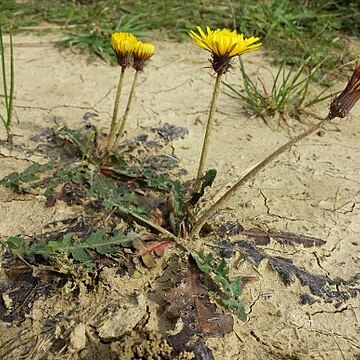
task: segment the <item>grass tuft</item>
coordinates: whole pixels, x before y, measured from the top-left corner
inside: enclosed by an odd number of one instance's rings
[[[242,79],[243,85],[239,88],[224,82],[225,87],[228,91],[227,94],[244,102],[247,110],[258,116],[262,117],[265,122],[269,119],[279,114],[279,118],[284,120],[287,115],[296,117],[302,112],[312,106],[334,95],[332,94],[324,95],[326,88],[314,96],[311,87],[316,83],[321,62],[307,73],[306,72],[312,59],[308,58],[301,65],[297,70],[293,65],[289,70],[284,59],[273,78],[272,86],[267,87],[260,77],[257,82],[253,81],[247,74],[244,67],[241,66]]]
[[[323,0],[306,2],[299,0],[290,1],[284,0],[271,0],[262,2],[254,2],[250,0],[246,0],[237,6],[236,21],[240,27],[240,31],[245,33],[254,32],[263,39],[267,49],[277,64],[285,61],[287,65],[301,66],[305,59],[310,59],[309,66],[314,67],[323,60],[322,70],[326,71],[335,69],[349,57],[348,41],[341,32],[349,32],[347,21],[351,21],[360,26],[359,14],[360,8],[360,3],[350,0],[351,8],[346,4],[336,6],[334,1]],[[356,35],[355,31],[351,34]]]

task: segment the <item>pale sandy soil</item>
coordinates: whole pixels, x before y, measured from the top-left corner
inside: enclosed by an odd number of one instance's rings
[[[245,324],[235,318],[234,331],[222,338],[211,338],[206,341],[217,360],[228,359],[342,359],[339,347],[347,359],[360,359],[359,304],[360,226],[360,142],[360,104],[352,112],[352,118],[327,125],[326,131],[308,138],[270,166],[233,198],[227,211],[217,214],[213,221],[218,224],[225,220],[237,220],[246,228],[284,231],[317,237],[326,241],[325,245],[306,248],[301,245],[282,244],[272,239],[269,244],[257,247],[266,255],[258,264],[240,250],[230,261],[232,275],[256,276],[259,280],[246,286],[243,296],[249,316]],[[173,326],[163,319],[161,305],[156,296],[157,280],[162,271],[145,269],[141,278],[120,277],[113,269],[105,269],[101,274],[96,291],[89,292],[80,284],[80,294],[62,292],[36,299],[25,321],[19,324],[0,323],[0,359],[105,359],[109,358],[132,359],[122,346],[137,336],[135,331],[125,338],[120,336],[107,345],[99,342],[102,326],[114,326],[105,322],[116,314],[128,314],[125,326],[130,330],[148,313],[144,330],[162,335]],[[86,58],[65,51],[60,53],[53,46],[53,37],[15,36],[16,89],[16,114],[20,122],[15,125],[15,145],[21,145],[11,150],[3,145],[0,149],[0,178],[13,171],[21,171],[33,162],[47,162],[46,155],[36,148],[37,144],[29,138],[54,125],[54,119],[63,121],[70,127],[79,127],[86,112],[99,114],[93,121],[97,127],[105,129],[109,127],[119,70],[96,60],[88,64]],[[188,178],[194,178],[214,80],[208,67],[207,54],[191,44],[156,43],[156,55],[141,76],[128,124],[128,138],[165,123],[186,127],[189,131],[188,137],[173,143],[174,153],[180,160],[180,166],[189,170]],[[240,102],[221,93],[219,101],[208,166],[217,168],[219,175],[213,188],[207,195],[209,201],[290,136],[301,131],[306,125],[293,122],[291,131],[274,131],[258,119],[246,115]],[[81,207],[68,207],[61,201],[51,208],[44,208],[44,196],[19,195],[0,187],[0,237],[21,234],[29,235],[43,233],[45,224],[81,214]],[[296,278],[287,287],[272,265],[273,256],[291,259],[296,267],[331,281],[316,294]],[[266,69],[272,69],[263,53],[246,54],[243,59],[250,74],[262,73],[265,82],[271,79]],[[240,78],[237,66],[226,77],[226,81],[237,84]],[[312,304],[300,305],[300,294],[309,294],[316,301]],[[203,240],[199,246],[230,238],[225,236]],[[321,117],[327,114],[327,103],[322,103],[316,110]],[[58,354],[53,353],[51,346],[62,339]],[[159,344],[153,339],[149,346],[156,355]],[[233,235],[231,242],[247,238],[240,235]],[[123,89],[126,95],[130,86],[129,80]],[[172,249],[164,259],[171,259]],[[6,138],[1,128],[0,139]],[[334,91],[344,86],[340,82]],[[316,121],[305,117],[306,122]]]

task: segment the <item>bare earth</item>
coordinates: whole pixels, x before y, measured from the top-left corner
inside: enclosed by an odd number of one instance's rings
[[[249,316],[245,324],[236,318],[233,332],[221,338],[208,338],[207,343],[217,360],[228,359],[342,359],[341,350],[347,359],[360,359],[359,302],[360,230],[360,143],[360,105],[356,105],[350,118],[327,125],[326,131],[311,136],[271,165],[231,200],[227,210],[213,218],[216,224],[235,219],[247,229],[254,228],[307,235],[326,240],[324,245],[307,247],[297,244],[287,244],[271,239],[269,244],[258,246],[264,257],[258,263],[250,253],[240,249],[230,261],[232,275],[255,276],[258,280],[247,285],[243,296]],[[160,263],[158,269],[144,269],[141,277],[120,276],[114,268],[103,268],[96,290],[89,292],[84,284],[77,284],[77,293],[63,291],[36,299],[25,320],[20,323],[0,323],[0,359],[167,359],[169,350],[162,336],[175,326],[163,317],[163,304],[159,299],[157,278],[162,274]],[[14,124],[17,146],[12,150],[3,145],[0,149],[0,179],[12,171],[21,171],[33,162],[46,163],[46,156],[36,149],[37,143],[29,138],[55,125],[54,120],[63,121],[70,127],[80,127],[86,112],[97,113],[94,123],[98,128],[108,129],[120,68],[109,66],[97,60],[89,64],[86,58],[67,51],[60,52],[53,47],[54,37],[19,36],[15,36],[16,93],[16,114],[20,123]],[[186,139],[174,141],[174,153],[180,160],[180,166],[189,170],[188,180],[195,176],[214,79],[208,66],[207,53],[190,44],[156,42],[156,54],[141,76],[127,128],[127,137],[139,135],[147,129],[167,123],[185,127],[190,131]],[[283,129],[275,131],[258,119],[246,115],[240,102],[222,93],[219,98],[208,167],[218,169],[218,177],[213,188],[206,196],[209,201],[292,135],[305,128],[306,124],[292,121],[290,133]],[[81,214],[81,207],[67,207],[61,200],[53,208],[45,208],[43,196],[20,195],[0,186],[0,238],[21,234],[42,234],[45,224]],[[243,59],[250,74],[261,73],[265,83],[272,81],[268,70],[274,70],[261,52],[244,55]],[[296,267],[306,272],[296,273],[286,286],[274,260],[278,257],[291,259]],[[202,239],[199,247],[221,240],[235,241],[245,239],[244,235]],[[234,68],[226,77],[226,81],[236,84],[241,82],[236,63]],[[325,281],[324,287],[304,280],[307,273]],[[323,104],[316,109],[320,116],[327,115],[327,104]],[[123,94],[128,94],[132,76],[129,71]],[[139,327],[148,337],[146,341],[138,339]],[[11,308],[11,301],[3,292],[2,301]],[[162,261],[171,259],[174,249],[170,249]],[[117,325],[123,329],[114,334],[110,333]],[[303,119],[307,123],[317,120],[308,117]],[[0,128],[0,138],[5,139],[5,132]],[[140,350],[134,355],[132,343]],[[334,91],[342,88],[345,84],[339,83]]]

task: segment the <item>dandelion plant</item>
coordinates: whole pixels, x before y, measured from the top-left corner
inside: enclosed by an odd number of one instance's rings
[[[133,66],[135,70],[135,73],[127,104],[126,109],[120,124],[116,133],[115,142],[120,139],[123,133],[126,123],[131,105],[134,93],[136,83],[139,72],[143,71],[144,68],[147,62],[154,54],[154,45],[151,43],[144,43],[138,40],[134,47],[133,52]]]
[[[128,116],[132,101],[136,83],[139,72],[143,71],[144,67],[147,62],[154,54],[154,45],[150,43],[144,43],[140,41],[131,33],[118,32],[111,35],[111,46],[117,57],[118,63],[120,65],[121,69],[115,101],[111,125],[107,147],[107,151],[110,152],[113,148],[117,140],[120,139],[125,127],[126,121]],[[131,66],[133,66],[136,71],[134,77],[125,112],[121,121],[117,120],[122,87],[126,68]]]
[[[190,36],[198,46],[210,52],[212,56],[210,60],[213,68],[217,75],[214,87],[206,129],[203,144],[194,191],[197,192],[200,188],[201,180],[204,174],[205,166],[211,134],[213,119],[216,108],[216,103],[219,92],[222,75],[226,73],[231,67],[231,61],[234,56],[239,55],[258,49],[262,44],[258,42],[259,38],[255,37],[245,38],[243,34],[238,34],[235,30],[231,31],[227,29],[217,29],[213,31],[208,26],[206,29],[206,34],[199,25],[197,28],[198,32],[190,31]]]
[[[117,57],[118,63],[121,67],[121,71],[118,84],[113,113],[107,147],[108,153],[113,147],[115,142],[118,125],[117,120],[118,113],[119,107],[119,103],[121,95],[123,82],[126,68],[132,65],[132,55],[137,39],[133,34],[124,32],[118,32],[111,35],[111,46]]]

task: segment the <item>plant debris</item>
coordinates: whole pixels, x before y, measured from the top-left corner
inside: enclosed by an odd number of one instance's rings
[[[144,162],[144,168],[150,169],[162,172],[172,170],[179,166],[179,160],[175,156],[167,155],[158,155],[156,156],[152,156],[147,158]]]
[[[157,132],[165,141],[166,143],[170,142],[174,140],[183,139],[188,135],[189,131],[187,128],[166,123],[162,126],[157,128],[153,128],[152,130]]]
[[[145,266],[149,268],[155,268],[157,265],[154,255],[159,257],[163,256],[165,250],[168,246],[173,244],[170,241],[152,242],[151,241],[144,244],[144,242],[139,239],[134,239],[132,243],[134,248],[135,248],[137,253],[140,257]]]
[[[303,235],[299,235],[289,232],[284,232],[271,230],[269,231],[265,231],[258,229],[250,229],[248,230],[243,230],[242,234],[256,239],[256,243],[259,245],[264,245],[264,239],[266,239],[266,245],[270,243],[270,238],[272,238],[280,243],[294,245],[294,244],[303,245],[306,249],[314,246],[323,246],[327,242],[319,238]]]
[[[56,284],[60,286],[64,285],[66,279],[62,274],[58,274],[53,273],[51,277],[51,281],[49,281],[49,272],[40,268],[35,271],[33,268],[17,258],[14,257],[10,252],[6,251],[2,262],[6,279],[0,282],[0,319],[5,322],[10,323],[14,321],[23,321],[27,315],[31,311],[34,300],[41,296],[49,294]]]
[[[306,249],[314,246],[321,246],[327,243],[326,241],[319,238],[314,237],[305,235],[301,235],[295,234],[291,232],[286,232],[274,230],[264,231],[264,230],[255,228],[251,229],[244,229],[242,225],[237,222],[224,222],[218,227],[217,235],[222,238],[237,235],[243,235],[252,238],[254,242],[258,245],[266,245],[270,244],[271,238],[275,240],[280,243],[294,245],[303,245]]]
[[[164,293],[163,297],[169,304],[166,309],[166,314],[169,318],[176,319],[180,327],[175,334],[168,335],[168,341],[176,352],[194,352],[196,359],[214,359],[211,350],[205,345],[205,336],[215,337],[224,335],[233,331],[233,317],[223,313],[210,301],[208,288],[202,282],[201,273],[196,265],[195,261],[189,258],[188,263],[183,265],[182,279],[178,285],[172,289]]]
[[[348,280],[345,280],[340,278],[332,279],[326,276],[313,274],[304,269],[297,267],[291,259],[278,256],[272,256],[259,249],[252,242],[244,240],[233,242],[221,240],[216,247],[221,255],[225,249],[226,252],[233,251],[231,252],[239,251],[246,256],[249,261],[257,267],[263,259],[267,259],[269,264],[270,268],[277,272],[285,285],[289,285],[294,282],[296,277],[300,281],[301,285],[309,287],[311,294],[323,299],[328,302],[337,301],[338,305],[351,298],[358,296],[360,292],[359,283],[360,285],[360,273]],[[299,299],[301,304],[313,302],[312,298],[301,294]]]

